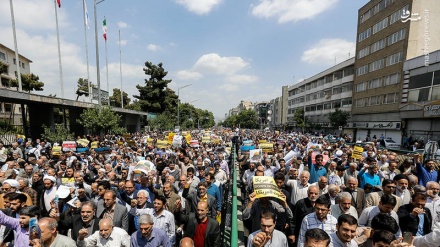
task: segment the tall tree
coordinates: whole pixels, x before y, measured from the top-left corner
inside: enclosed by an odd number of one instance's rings
[[[7,73],[7,69],[8,67],[5,63],[1,62],[0,63],[0,74],[5,73]]]
[[[236,118],[236,125],[238,125],[242,128],[244,128],[255,129],[259,127],[258,117],[256,112],[252,110],[248,109],[245,109],[238,114]]]
[[[297,108],[294,114],[293,118],[296,123],[296,126],[302,128],[303,133],[305,128],[308,124],[308,122],[309,122],[307,117],[305,117],[304,109],[302,108]]]
[[[118,88],[114,88],[113,90],[113,94],[114,95],[110,96],[110,105],[116,107],[121,107],[121,90]],[[126,107],[128,106],[130,102],[130,98],[129,98],[127,93],[123,91],[122,90],[123,96],[124,107]]]
[[[22,86],[22,90],[25,91],[29,92],[32,91],[43,91],[44,83],[40,81],[38,76],[32,73],[33,74],[21,74]],[[18,81],[17,79],[13,79],[12,81],[11,79],[11,87],[17,87],[18,89]]]
[[[165,80],[164,78],[168,72],[161,66],[163,66],[162,62],[155,66],[153,63],[147,61],[145,64],[146,68],[143,69],[145,73],[149,78],[145,80],[145,86],[137,85],[136,87],[139,91],[139,95],[134,95],[134,98],[138,99],[142,110],[148,112],[160,113],[164,112],[166,108],[164,103],[167,95],[167,87],[171,80]]]
[[[334,128],[338,128],[340,126],[344,126],[347,124],[348,120],[350,117],[350,113],[345,111],[343,111],[338,108],[336,108],[334,112],[329,113],[328,116],[330,123]]]
[[[101,107],[101,109],[97,108],[92,108],[84,110],[84,111],[77,120],[78,123],[91,130],[95,134],[106,134],[110,133],[121,134],[126,132],[125,128],[119,126],[121,120],[121,116],[115,112],[109,107]]]
[[[77,82],[77,88],[76,93],[77,97],[76,99],[77,101],[80,96],[84,96],[88,97],[89,95],[89,83],[88,79],[79,78]],[[93,87],[93,84],[90,85]]]

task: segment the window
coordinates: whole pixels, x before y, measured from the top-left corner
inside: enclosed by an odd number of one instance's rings
[[[309,83],[305,85],[305,90],[310,90],[311,88],[311,87],[310,83]]]
[[[431,99],[432,101],[437,100],[439,100],[440,98],[440,87],[433,87],[432,90],[432,94]]]
[[[370,106],[379,105],[380,103],[380,96],[376,95],[377,96],[373,96],[369,98],[369,104]]]
[[[373,34],[374,34],[380,31],[388,26],[388,17],[386,17],[386,18],[379,22],[374,25],[372,29]]]
[[[415,102],[428,101],[429,97],[430,86],[426,88],[417,89],[409,91],[408,96],[408,102]]]
[[[342,99],[342,107],[350,107],[352,104],[352,99],[350,98],[345,98],[347,99]]]
[[[324,103],[324,109],[331,109],[331,103]]]
[[[358,68],[357,67],[356,74],[358,76],[363,75],[367,73],[368,73],[368,67],[369,65],[367,64],[363,66],[362,66]]]
[[[438,71],[434,71],[433,85],[439,85],[440,83],[440,70],[436,70]]]
[[[355,106],[358,107],[364,107],[365,105],[365,98],[361,98],[363,99],[357,99],[355,102]]]
[[[403,58],[403,52],[401,51],[397,53],[389,56],[386,59],[386,66],[390,66],[395,64],[398,63],[402,62]]]
[[[395,84],[400,83],[400,79],[401,79],[400,73],[394,73],[396,74],[389,75],[384,77],[384,86],[392,85]]]
[[[368,55],[369,55],[370,50],[370,46],[368,46],[364,48],[363,49],[358,51],[358,59],[359,59]]]
[[[361,92],[366,90],[366,82],[363,82],[356,85],[356,92]]]
[[[373,53],[384,48],[385,48],[386,44],[386,38],[383,39],[378,41],[372,44],[371,47],[370,52]]]
[[[320,105],[316,105],[316,110],[323,110],[323,106],[321,103]]]
[[[376,61],[375,61],[371,63],[370,62],[369,68],[369,72],[372,72],[383,68],[384,66],[384,59],[380,59]]]
[[[5,62],[6,60],[6,54],[2,52],[0,52],[0,59],[4,60]]]
[[[317,82],[315,81],[310,84],[310,85],[312,89],[317,87]]]
[[[353,75],[354,73],[354,66],[349,66],[351,67],[344,68],[343,71],[343,77],[350,76],[348,75]]]
[[[329,75],[325,77],[325,83],[329,83],[333,81],[333,75]]]
[[[339,100],[335,101],[333,101],[332,104],[332,108],[340,108],[341,106],[341,101]]]
[[[431,72],[427,72],[429,73],[426,73],[410,77],[409,82],[409,87],[407,88],[411,89],[424,87],[428,87],[432,85],[432,79],[433,73]]]
[[[409,11],[409,5],[406,5],[406,6],[390,15],[390,25],[400,20],[403,13],[405,13],[408,9]]]
[[[406,29],[402,29],[397,32],[388,36],[388,45],[391,45],[399,41],[404,39],[406,35]]]
[[[341,90],[341,92],[348,92],[352,91],[353,88],[352,83],[350,83],[342,85]]]
[[[383,104],[387,104],[394,103],[397,101],[397,93],[391,93],[383,95]]]
[[[340,94],[341,92],[341,87],[334,87],[332,90],[332,94]]]
[[[22,68],[25,69],[25,63],[22,62]]]
[[[367,11],[362,15],[361,16],[361,23],[362,23],[367,20],[372,16],[372,10],[370,9]]]
[[[321,86],[324,85],[324,78],[321,78],[317,80],[317,86]]]
[[[310,101],[310,94],[308,95],[306,95],[306,101]]]
[[[368,88],[371,89],[378,88],[382,86],[382,78],[376,78],[378,79],[371,80],[369,83],[369,84]]]
[[[358,38],[358,42],[360,42],[366,39],[371,36],[371,27],[366,30],[359,34]]]
[[[16,63],[16,59],[14,57],[13,62],[14,66]]]
[[[342,78],[343,72],[341,71],[336,71],[334,74],[334,79],[337,80]]]
[[[12,110],[12,105],[10,104],[4,104],[5,111],[6,113],[10,113]]]

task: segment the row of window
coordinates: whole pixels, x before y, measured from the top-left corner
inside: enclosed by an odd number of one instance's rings
[[[370,81],[358,83],[355,88],[356,92],[360,92],[364,91],[368,89],[380,88],[381,87],[395,84],[400,83],[401,78],[401,74],[400,73],[396,73],[394,74],[393,74],[374,79]]]
[[[401,19],[401,15],[407,11],[410,5],[406,5],[406,6],[390,15],[388,18],[388,16],[386,17],[382,20],[358,34],[358,42],[361,42],[366,39],[387,27],[387,26],[391,25],[397,21]]]
[[[344,107],[351,107],[352,103],[352,98],[343,98],[345,99],[336,100],[323,103],[319,104],[306,106],[305,109],[306,112],[310,112],[322,110],[334,109]],[[288,114],[294,114],[298,108],[291,108],[289,109],[288,110]]]
[[[383,104],[389,104],[396,103],[398,99],[398,94],[396,93],[391,93],[387,94],[377,95],[374,96],[363,98],[355,100],[355,107],[361,107],[378,105]]]
[[[302,103],[305,101],[307,102],[313,100],[325,98],[330,98],[332,94],[333,95],[334,95],[346,92],[351,92],[353,89],[353,84],[351,83],[346,83],[346,84],[327,89],[304,96],[299,97],[292,99],[288,101],[288,106],[297,104]]]
[[[373,53],[386,47],[387,45],[387,40],[388,42],[388,46],[389,46],[399,41],[403,40],[406,36],[406,29],[404,28],[392,34],[387,37],[380,40],[376,42],[371,45],[359,50],[357,55],[358,59],[362,58]]]
[[[422,102],[439,100],[440,98],[440,86],[434,86],[436,87],[417,88],[419,89],[410,90],[408,93],[408,102]]]
[[[403,61],[403,51],[399,51],[401,52],[396,53],[384,58],[379,59],[375,61],[357,68],[356,73],[357,76],[363,75],[369,73],[367,72],[372,72],[381,69],[385,67],[390,66]]]
[[[384,9],[392,3],[396,1],[394,0],[382,0],[376,5],[369,9],[360,16],[360,23],[362,23],[364,22],[379,12]]]
[[[329,83],[335,80],[338,80],[344,77],[349,76],[354,74],[354,66],[350,66],[338,71],[337,71],[332,74],[323,77],[311,82],[289,91],[289,96],[292,96],[303,92],[309,90],[313,89],[317,87],[322,86],[327,83]]]

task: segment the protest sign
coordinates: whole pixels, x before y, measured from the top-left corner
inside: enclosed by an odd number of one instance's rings
[[[254,176],[253,179],[253,183],[254,191],[256,195],[256,198],[269,197],[274,197],[284,201],[284,199],[280,190],[276,184],[273,177],[267,176]]]
[[[255,150],[250,150],[250,156],[249,156],[251,161],[258,162],[260,162],[262,157],[262,149],[253,149]]]
[[[352,158],[356,159],[360,159],[362,158],[362,154],[364,150],[362,147],[358,146],[354,146],[354,149],[352,153]]]

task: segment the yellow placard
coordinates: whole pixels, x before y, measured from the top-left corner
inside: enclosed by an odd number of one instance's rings
[[[124,143],[125,142],[119,141],[116,143],[120,146],[122,146]]]
[[[211,141],[211,137],[209,136],[203,136],[202,138],[202,142],[205,143],[210,143]]]
[[[360,159],[362,158],[362,154],[364,150],[362,147],[358,146],[354,146],[354,149],[352,153],[352,158],[356,159]]]
[[[147,143],[148,145],[152,145],[153,143],[153,139],[151,138],[147,138]]]
[[[76,141],[80,146],[85,147],[87,147],[89,143],[89,140],[85,139],[79,139]]]
[[[175,134],[175,133],[172,132],[168,134],[168,144],[172,144]]]
[[[267,176],[254,176],[253,179],[253,183],[254,191],[256,194],[256,198],[269,197],[274,197],[284,201],[285,200],[282,196],[282,194],[279,189],[275,182],[273,177]]]
[[[185,135],[185,137],[187,144],[190,144],[190,142],[192,139],[191,135],[188,133],[189,134]]]
[[[267,143],[267,140],[259,140],[259,142],[260,144],[265,143]]]
[[[51,151],[52,153],[52,155],[57,156],[61,155],[61,148],[63,147],[59,146],[54,146]]]
[[[97,148],[98,148],[98,146],[99,142],[97,141],[95,141],[91,143],[91,147],[92,149]]]
[[[157,140],[156,146],[158,147],[156,148],[166,148],[168,144],[168,140]]]

